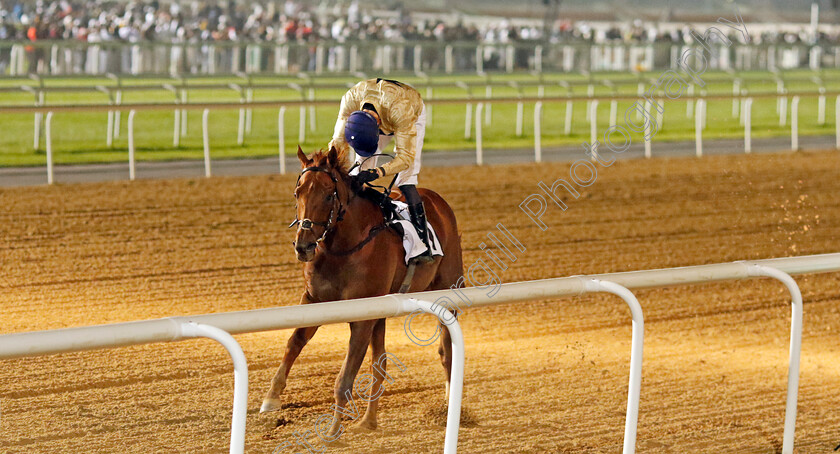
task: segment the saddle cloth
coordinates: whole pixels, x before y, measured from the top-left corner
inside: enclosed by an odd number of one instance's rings
[[[395,211],[399,218],[390,222],[400,225],[403,232],[403,244],[405,251],[405,261],[407,265],[409,260],[425,252],[427,249],[410,220],[410,216],[407,203],[392,200],[391,203],[395,206]],[[430,238],[430,243],[433,256],[443,256],[443,252],[435,231],[431,224],[427,222]]]

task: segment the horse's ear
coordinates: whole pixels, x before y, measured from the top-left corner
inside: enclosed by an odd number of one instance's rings
[[[338,152],[336,148],[332,146],[329,151],[327,155],[327,161],[330,167],[335,169],[340,167]]]
[[[300,146],[298,144],[298,147],[297,156],[301,163],[304,168],[308,166],[312,161],[308,158],[302,150]]]

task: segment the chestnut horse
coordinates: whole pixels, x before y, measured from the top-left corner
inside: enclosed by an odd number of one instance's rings
[[[383,216],[378,205],[358,194],[334,147],[328,153],[318,152],[308,159],[299,146],[297,155],[303,167],[294,192],[296,200],[297,230],[294,245],[298,260],[305,263],[303,269],[305,287],[300,304],[306,304],[385,295],[399,291],[407,271],[401,237],[385,226]],[[462,254],[455,216],[449,205],[436,193],[427,189],[419,189],[429,220],[438,236],[444,255],[435,257],[435,262],[417,266],[409,292],[451,288],[462,275]],[[348,352],[334,386],[336,407],[344,407],[369,345],[375,362],[385,354],[384,344],[386,319],[350,322],[350,338]],[[261,412],[280,409],[280,395],[284,390],[291,367],[303,348],[317,331],[318,326],[296,329],[288,341],[283,359],[261,407]],[[447,379],[447,390],[451,369],[451,343],[447,329],[442,326],[439,353]],[[378,399],[369,401],[364,417],[356,424],[367,429],[376,429]],[[383,363],[371,369],[375,380],[369,395],[378,396],[385,376]],[[329,434],[334,436],[340,428],[341,415],[337,410]]]

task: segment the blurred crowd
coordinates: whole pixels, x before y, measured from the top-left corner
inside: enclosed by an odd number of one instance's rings
[[[356,0],[237,2],[232,0],[171,2],[165,3],[155,0],[122,2],[95,0],[22,1],[18,0],[0,0],[0,38],[32,41],[60,39],[94,42],[204,42],[213,41],[290,42],[379,40],[396,41],[459,41],[497,43],[543,40],[543,27],[533,25],[515,26],[505,19],[485,21],[481,26],[465,25],[457,19],[448,21],[414,18],[400,3],[388,4],[376,3],[376,11]],[[594,29],[585,22],[571,22],[560,19],[550,27],[548,40],[552,42],[568,41],[683,42],[684,32],[661,32],[651,25],[643,26],[640,21],[609,29]],[[804,33],[769,34],[753,37],[759,42],[805,42],[813,38]]]
[[[157,0],[145,2],[113,2],[97,0],[71,0],[24,2],[17,0],[0,0],[0,39],[36,40],[45,39],[67,39],[94,42],[118,41],[183,42],[228,41],[274,42],[330,40],[339,42],[361,40],[508,40],[535,38],[538,33],[535,29],[510,27],[505,20],[481,30],[461,25],[448,26],[442,21],[413,21],[410,14],[399,5],[387,9],[387,17],[377,17],[371,10],[361,7],[358,0],[323,0],[318,3],[290,0],[264,3],[256,2],[238,3],[231,0],[162,3]]]
[[[459,71],[510,70],[541,67],[543,58],[535,58],[536,43],[561,43],[545,48],[545,61],[563,70],[610,70],[628,67],[644,70],[669,64],[672,46],[691,42],[689,25],[678,27],[672,22],[659,24],[638,20],[615,23],[574,21],[561,17],[545,26],[542,21],[485,16],[464,16],[458,12],[438,13],[409,11],[407,0],[252,0],[0,0],[0,74],[49,73],[53,74],[152,73],[228,73],[235,72],[354,71],[361,67],[385,71],[410,69]],[[804,43],[779,56],[785,68],[801,67],[823,58],[821,54],[811,55],[809,45],[819,41],[830,46],[840,42],[837,36],[814,36],[804,27],[797,33],[762,32],[751,36],[752,43]],[[778,64],[770,52],[758,49],[746,56],[730,57],[744,67]],[[593,43],[628,43],[626,52],[607,52],[599,57],[582,49]],[[386,46],[382,43],[415,42],[421,46]],[[567,52],[566,44],[580,43],[580,51]],[[731,40],[739,40],[735,31],[727,28]],[[462,43],[457,46],[440,46],[436,43]],[[51,45],[52,40],[61,40],[64,46]],[[293,43],[297,45],[279,46],[275,43]],[[648,42],[666,45],[647,46]],[[644,56],[638,53],[645,46]]]

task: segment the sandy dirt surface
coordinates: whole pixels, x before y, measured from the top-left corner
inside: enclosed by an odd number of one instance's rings
[[[294,176],[126,182],[0,190],[0,330],[4,333],[298,304],[302,276],[290,245]],[[423,174],[423,183],[445,196],[458,215],[467,265],[483,255],[477,244],[500,221],[528,248],[501,277],[506,282],[571,275],[655,268],[840,251],[840,153],[830,152],[627,161],[599,169],[598,179],[563,211],[551,206],[544,219],[550,228],[542,232],[516,207],[538,184],[568,175],[569,164],[519,165],[437,169]],[[472,421],[461,429],[460,453],[620,452],[623,432],[630,339],[629,309],[615,297],[602,295],[468,310],[462,319],[467,346],[465,407]],[[759,280],[637,291],[647,318],[638,453],[775,453],[781,448],[790,318],[789,295],[777,281]],[[184,342],[4,361],[0,370],[0,452],[162,452],[226,452],[233,381],[230,361],[222,347],[205,339]],[[346,325],[322,327],[292,371],[281,412],[260,416],[258,407],[280,359],[289,331],[236,336],[249,358],[250,376],[247,452],[270,453],[283,442],[312,429],[316,419],[330,409],[334,380],[344,356],[349,332]],[[335,453],[432,453],[442,451],[443,374],[435,348],[412,345],[397,319],[388,322],[387,349],[406,364],[405,372],[390,368],[394,380],[382,400],[379,429],[372,433],[348,433],[326,450]],[[840,441],[840,273],[798,277],[805,301],[797,453],[829,453]]]

